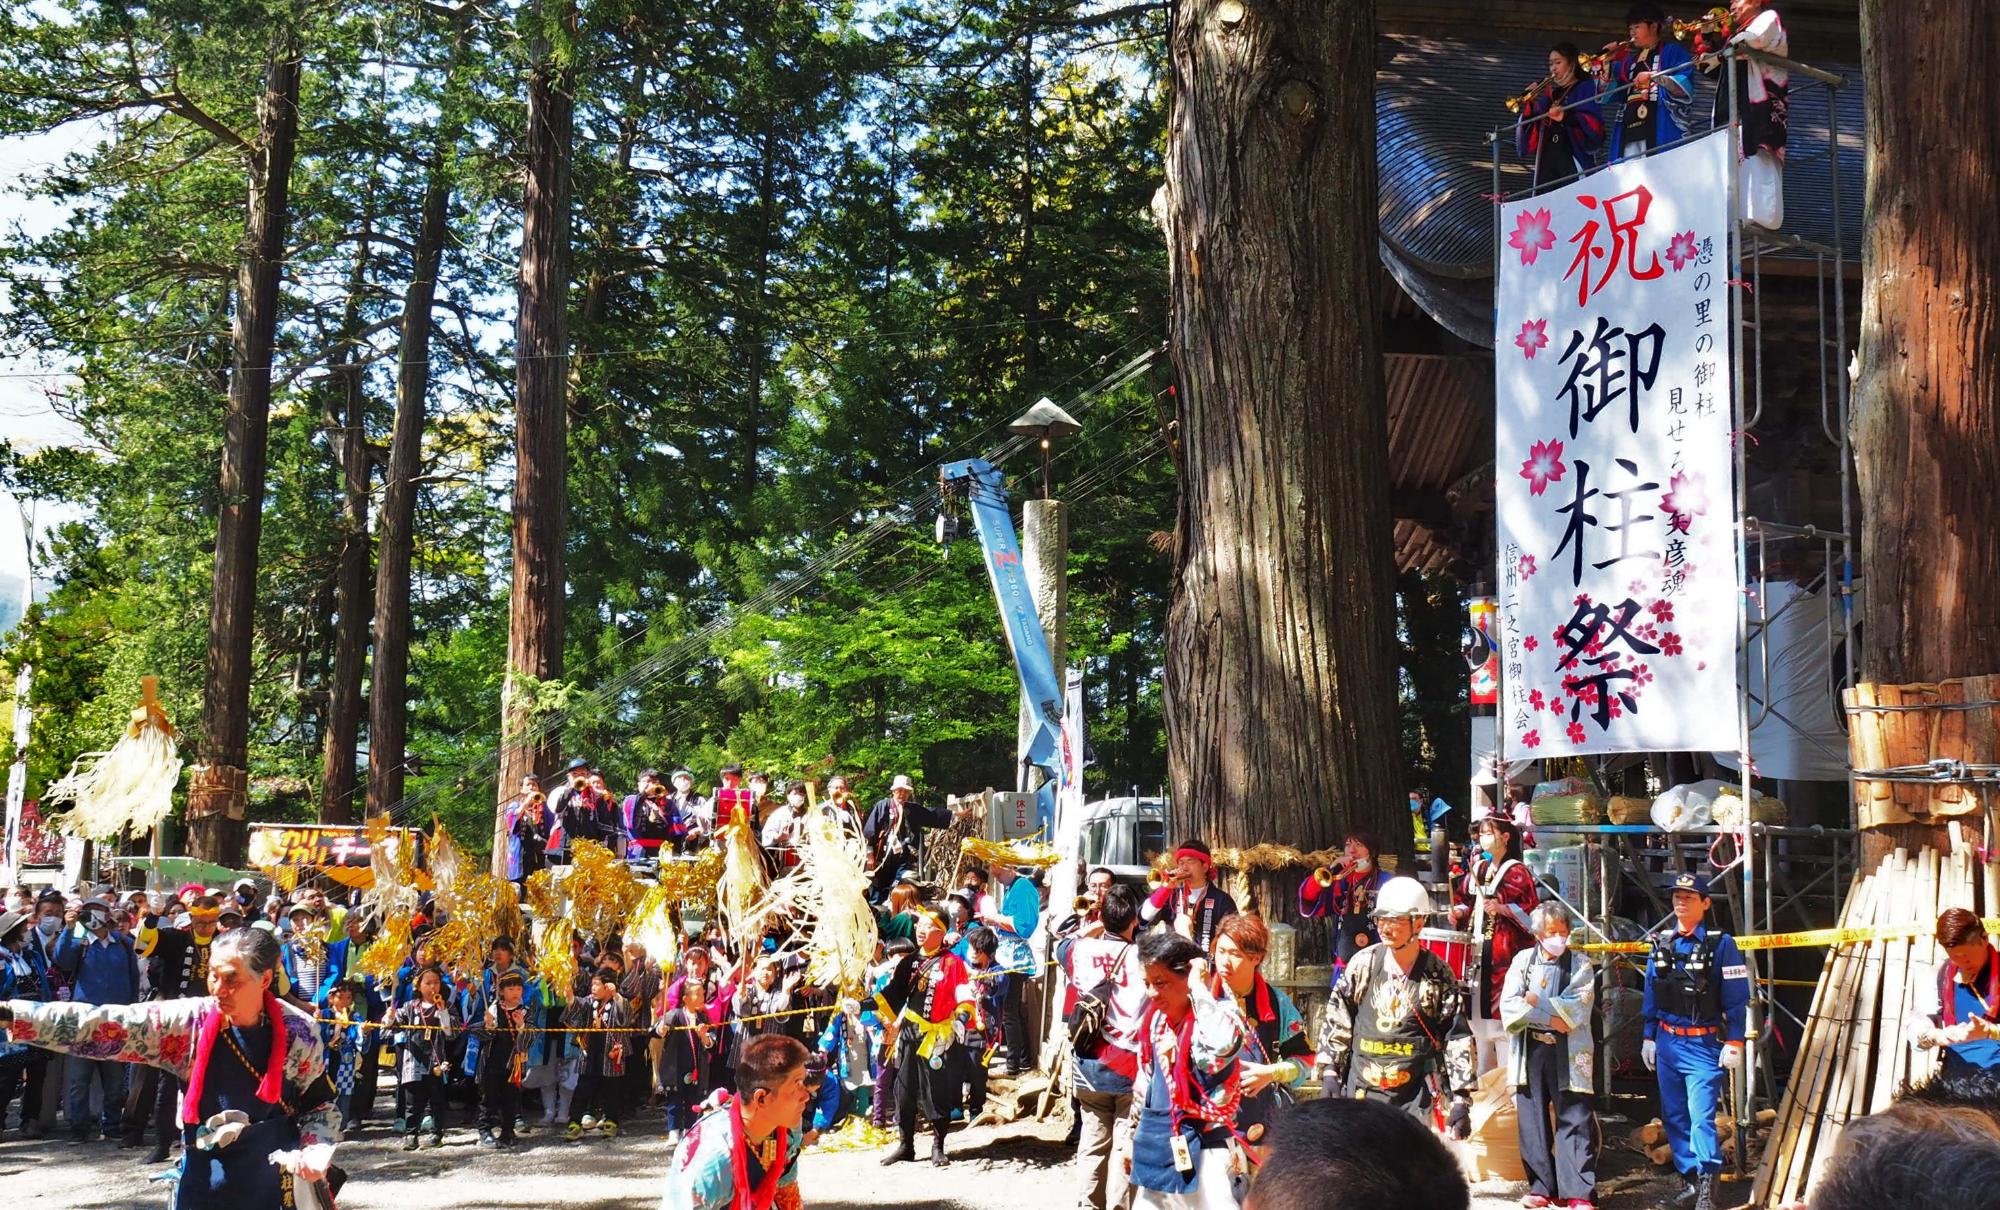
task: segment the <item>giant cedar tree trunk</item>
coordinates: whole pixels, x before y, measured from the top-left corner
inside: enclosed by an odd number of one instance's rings
[[[1337,842],[1346,826],[1370,827],[1407,855],[1410,837],[1399,789],[1390,525],[1385,470],[1387,440],[1375,297],[1374,7],[1365,0],[1180,0],[1171,39],[1174,99],[1167,148],[1170,343],[1180,386],[1179,535],[1164,680],[1174,829],[1219,844],[1283,843],[1308,851]],[[1258,899],[1276,919],[1302,869],[1255,880]]]
[[[370,537],[368,527],[370,460],[366,436],[366,395],[358,349],[351,344],[343,354],[339,375],[343,396],[343,418],[337,442],[343,479],[343,506],[340,524],[341,547],[336,576],[334,655],[323,749],[322,785],[319,818],[322,823],[351,823],[357,779],[356,760],[371,605],[369,593]],[[343,328],[351,342],[360,326],[360,307],[369,256],[369,242],[364,233],[351,276]]]
[[[573,104],[569,69],[543,56],[529,79],[525,161],[526,175],[516,343],[516,484],[513,503],[512,550],[513,561],[507,679],[503,694],[503,730],[498,802],[509,801],[524,774],[546,771],[556,761],[558,736],[533,739],[534,712],[521,678],[544,681],[560,678],[563,662],[566,514],[567,293],[570,275],[570,219]],[[504,861],[505,846],[496,826],[495,869]]]
[[[196,776],[190,789],[188,850],[192,856],[230,866],[241,865],[245,841],[246,771],[259,537],[264,495],[273,352],[298,119],[302,59],[290,30],[277,34],[260,103],[257,139],[247,153],[249,184],[244,249],[238,272],[232,331],[232,362],[219,481],[221,499],[214,562],[200,761],[207,768]]]
[[[410,279],[404,295],[399,348],[399,378],[380,516],[374,611],[374,648],[369,699],[369,759],[366,810],[370,817],[387,812],[403,799],[407,737],[407,679],[410,643],[410,602],[417,479],[421,473],[433,307],[447,229],[450,195],[445,161],[450,149],[441,137],[430,166]]]
[[[1868,162],[1861,331],[1853,429],[1866,579],[1863,674],[1873,682],[1904,683],[2000,672],[2000,384],[2000,189],[1993,170],[2000,161],[2000,85],[1993,71],[1993,49],[2000,44],[2000,7],[1986,0],[1863,1],[1864,70],[1873,84],[1866,97]],[[1915,78],[1950,82],[1950,104],[1923,104],[1880,82]],[[1916,831],[1871,836],[1870,852],[1909,842],[1940,842],[1921,824]]]

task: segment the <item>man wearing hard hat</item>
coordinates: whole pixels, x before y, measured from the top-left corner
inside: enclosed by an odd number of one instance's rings
[[[1397,877],[1382,885],[1373,914],[1379,941],[1359,951],[1347,965],[1333,991],[1318,1051],[1324,1095],[1384,1101],[1422,1116],[1440,1096],[1447,1101],[1446,1121],[1453,1138],[1467,1138],[1475,1080],[1473,1044],[1461,982],[1447,964],[1418,943],[1418,935],[1433,911],[1427,890],[1413,878]]]

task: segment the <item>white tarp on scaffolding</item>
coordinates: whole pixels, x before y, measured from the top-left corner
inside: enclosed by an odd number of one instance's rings
[[[1709,750],[1734,746],[1738,716],[1735,647],[1738,592],[1734,553],[1727,239],[1729,143],[1726,131],[1644,159],[1616,164],[1559,190],[1502,205],[1496,310],[1496,462],[1504,750],[1509,758],[1638,751]]]
[[[1833,664],[1844,631],[1835,602],[1830,634],[1825,594],[1810,591],[1788,580],[1769,581],[1764,590],[1763,614],[1768,620],[1761,633],[1753,633],[1748,643],[1748,693],[1752,718],[1751,751],[1755,770],[1760,776],[1782,780],[1842,782],[1847,778],[1847,740],[1836,711]],[[1714,758],[1729,769],[1738,767],[1734,743],[1727,750],[1713,752]],[[1765,694],[1762,645],[1769,641],[1769,696]]]

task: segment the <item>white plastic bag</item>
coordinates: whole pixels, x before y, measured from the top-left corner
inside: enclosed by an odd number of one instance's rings
[[[1697,782],[1673,786],[1656,798],[1650,812],[1654,825],[1666,831],[1681,831],[1706,826],[1712,822],[1714,801],[1725,784],[1715,779],[1707,779]]]

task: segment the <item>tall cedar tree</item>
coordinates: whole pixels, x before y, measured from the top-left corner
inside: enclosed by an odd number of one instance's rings
[[[1873,83],[1866,96],[1868,158],[1861,333],[1852,431],[1860,494],[1867,590],[1862,674],[1872,682],[1909,683],[2000,672],[2000,495],[1992,486],[2000,461],[2000,189],[1991,166],[2000,162],[2000,84],[1988,66],[2000,38],[2000,8],[1980,0],[1932,0],[1916,9],[1879,0],[1862,3],[1864,72]],[[1951,105],[1920,104],[1880,82],[1906,78],[1919,67],[1925,79],[1952,81]],[[1943,843],[1919,830],[1877,829],[1868,844],[1880,853],[1908,841]]]
[[[1409,831],[1399,809],[1394,613],[1379,326],[1375,305],[1374,6],[1364,0],[1189,0],[1178,5],[1172,34],[1173,100],[1166,151],[1171,347],[1181,392],[1178,556],[1166,651],[1166,712],[1174,830],[1226,846],[1283,840],[1308,851],[1336,842],[1344,825],[1367,826],[1407,853]],[[1298,871],[1257,879],[1257,897],[1268,912],[1280,909]]]

